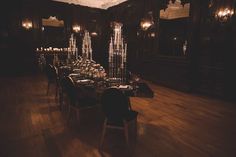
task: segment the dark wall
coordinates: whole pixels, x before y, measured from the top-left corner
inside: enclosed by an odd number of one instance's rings
[[[94,59],[100,63],[107,67],[108,49],[108,45],[111,32],[110,22],[115,21],[122,22],[125,41],[128,43],[128,66],[129,70],[140,75],[144,78],[163,85],[180,90],[197,93],[202,93],[232,100],[236,98],[236,92],[234,92],[236,85],[236,69],[236,45],[236,29],[235,16],[227,23],[219,23],[214,18],[208,3],[210,1],[200,0],[190,0],[190,17],[187,19],[180,19],[171,22],[159,19],[159,13],[160,9],[166,8],[169,1],[167,0],[158,1],[154,0],[130,0],[105,10],[90,8],[77,5],[61,3],[47,0],[38,1],[23,0],[13,3],[8,2],[0,6],[0,16],[1,20],[0,27],[0,68],[1,74],[9,72],[35,71],[37,63],[34,51],[36,47],[45,46],[66,46],[74,24],[78,24],[82,26],[83,30],[96,31],[99,35],[92,38]],[[169,39],[174,34],[178,33],[182,36],[188,39],[187,55],[175,55],[181,53],[172,50],[174,48],[167,49],[173,44],[165,45],[163,36]],[[64,28],[47,28],[43,32],[41,28],[42,24],[40,19],[55,15],[59,20],[64,20],[65,24]],[[151,11],[153,15],[154,25],[145,32],[140,27],[140,20]],[[25,18],[30,18],[33,22],[33,29],[27,31],[21,27],[21,21]],[[78,48],[81,48],[83,33],[77,33]],[[183,4],[189,0],[182,0]],[[150,35],[154,33],[154,38]]]
[[[81,52],[81,48],[83,33],[85,29],[91,32],[96,31],[99,36],[92,37],[93,49],[95,59],[102,63],[102,57],[99,55],[104,52],[103,41],[100,39],[104,36],[103,31],[104,25],[106,25],[104,18],[104,10],[90,8],[77,5],[69,4],[46,0],[38,1],[23,0],[12,3],[5,3],[1,6],[1,10],[0,39],[1,37],[0,46],[0,51],[2,56],[0,61],[1,67],[1,73],[21,73],[27,71],[36,71],[37,61],[35,55],[35,49],[42,46],[45,47],[68,47],[68,41],[71,34],[73,25],[78,24],[83,27],[81,33],[75,33],[80,54]],[[64,20],[64,27],[45,27],[42,31],[42,18],[47,18],[51,16],[56,16],[60,20]],[[24,29],[21,25],[23,19],[30,19],[33,23],[33,28],[29,30]]]
[[[110,21],[121,21],[124,25],[124,31],[128,44],[128,57],[130,70],[140,74],[143,77],[157,83],[180,90],[197,93],[201,93],[222,98],[229,100],[235,100],[236,94],[234,91],[236,87],[236,83],[235,79],[236,73],[234,69],[236,67],[235,48],[236,38],[235,23],[235,16],[228,22],[224,23],[220,23],[215,20],[214,15],[211,8],[209,8],[209,1],[195,0],[190,0],[190,17],[187,19],[179,19],[175,21],[171,21],[159,20],[159,10],[166,7],[167,1],[146,1],[140,0],[134,1],[130,0],[130,1],[108,9]],[[178,55],[176,51],[173,52],[172,42],[167,45],[165,38],[169,38],[172,34],[179,34],[179,36],[185,37],[188,40],[187,55]],[[152,11],[154,16],[155,26],[149,30],[141,31],[139,26],[140,20],[148,11]],[[153,32],[157,34],[155,38],[150,38],[149,34]],[[189,1],[181,1],[184,3]]]
[[[159,18],[160,10],[166,7],[168,1],[161,1],[149,0],[151,1],[139,0],[133,1],[131,0],[120,5],[108,9],[110,21],[119,21],[124,24],[123,29],[128,45],[128,66],[130,70],[141,75],[143,77],[157,83],[181,90],[189,91],[190,87],[189,81],[187,77],[188,73],[188,61],[186,57],[170,56],[167,55],[172,53],[172,51],[165,49],[161,50],[160,48],[164,46],[164,37],[168,38],[168,33],[174,32],[181,33],[183,29],[188,29],[189,25],[184,26],[182,25],[188,23],[189,21],[185,19],[181,19],[175,20],[178,22],[163,20],[161,22]],[[151,28],[145,31],[141,29],[140,24],[141,19],[145,17],[149,12],[153,12],[152,13],[154,24]],[[164,48],[170,48],[172,47],[166,46]],[[181,22],[180,26],[176,25]],[[155,37],[150,35],[155,34]],[[160,28],[160,21],[162,27]]]
[[[236,75],[236,71],[234,70],[236,65],[236,53],[235,55],[236,50],[234,45],[236,40],[235,22],[235,16],[231,18],[228,22],[221,23],[212,18],[211,13],[211,9],[207,5],[203,3],[201,11],[202,17],[200,21],[199,32],[199,39],[198,41],[199,45],[198,60],[197,64],[198,74],[198,85],[196,89],[197,91],[226,98],[230,100],[235,100],[236,96],[234,91],[236,87],[236,81],[235,83]]]
[[[34,32],[35,31],[24,32],[24,30],[20,28],[21,10],[21,3],[17,2],[13,5],[7,2],[2,5],[1,6],[1,19],[0,30],[1,34],[0,51],[1,55],[0,64],[1,74],[5,73],[18,72],[23,69],[26,69],[28,65],[32,66],[33,58],[33,54],[31,53],[33,49],[33,43],[34,43],[32,39]]]

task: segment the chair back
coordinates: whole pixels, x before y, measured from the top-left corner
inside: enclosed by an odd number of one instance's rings
[[[103,93],[101,98],[102,108],[105,115],[109,121],[114,121],[119,122],[117,121],[122,121],[124,117],[125,117],[129,110],[129,101],[128,97],[124,95],[122,91],[116,88],[107,88]]]
[[[81,85],[83,86],[79,86],[77,89],[78,93],[78,97],[79,105],[86,107],[84,106],[89,106],[96,105],[96,91],[94,86],[84,85],[86,86]]]
[[[57,71],[56,67],[50,64],[49,63],[46,67],[46,74],[49,82],[50,81],[55,81],[57,78]]]
[[[71,77],[67,76],[68,77],[64,77],[61,81],[62,90],[64,91],[69,99],[71,104],[74,105],[76,104],[77,96],[76,87],[74,83],[74,82]]]

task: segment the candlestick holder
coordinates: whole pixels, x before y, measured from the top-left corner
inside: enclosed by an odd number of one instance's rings
[[[127,55],[127,43],[124,42],[124,39],[122,35],[122,26],[124,26],[120,23],[114,22],[112,24],[113,29],[113,33],[111,36],[110,42],[109,45],[109,60],[108,58],[109,64],[109,79],[112,83],[115,80],[122,84],[126,83],[126,69],[127,59],[126,61]]]

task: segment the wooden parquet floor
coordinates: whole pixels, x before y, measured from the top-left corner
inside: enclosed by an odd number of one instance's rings
[[[66,114],[60,111],[54,97],[52,88],[50,94],[46,96],[46,88],[47,84],[46,79],[42,74],[24,76],[14,77],[0,77],[0,157],[103,157],[127,157],[131,156],[140,157],[236,157],[236,104],[229,103],[221,100],[210,98],[204,96],[194,95],[177,91],[149,83],[150,87],[154,90],[155,94],[154,98],[131,98],[132,108],[139,112],[138,123],[138,138],[136,143],[133,143],[130,149],[126,148],[124,135],[122,131],[108,131],[105,140],[102,153],[98,151],[98,147],[102,129],[103,117],[100,110],[86,110],[81,116],[81,124],[78,126],[75,120],[73,124],[68,125],[66,122]]]

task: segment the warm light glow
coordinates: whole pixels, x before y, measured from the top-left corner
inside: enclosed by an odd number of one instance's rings
[[[93,32],[92,31],[91,36],[97,36],[98,35],[97,32]]]
[[[22,27],[24,27],[26,29],[31,29],[32,27],[32,21],[26,20],[22,22]]]
[[[220,9],[217,13],[216,11],[215,17],[218,21],[223,22],[227,22],[231,17],[234,13],[233,9],[226,8],[224,9]]]
[[[145,17],[141,20],[140,25],[143,30],[147,30],[153,25],[154,25],[153,17],[152,16],[152,12],[147,12],[149,13],[145,16],[147,17]]]
[[[142,28],[146,30],[152,25],[150,22],[145,22],[142,24]]]
[[[156,35],[153,31],[150,35],[151,37],[155,37]]]
[[[81,31],[81,27],[78,25],[74,25],[73,27],[73,31],[77,33],[80,31]]]

